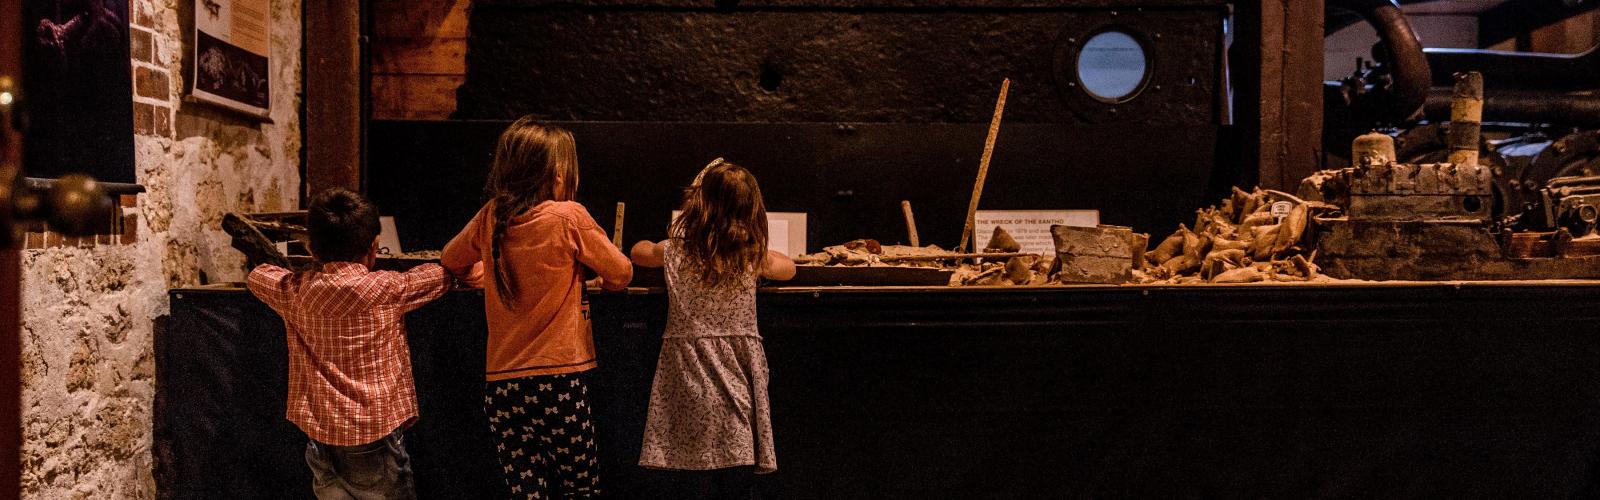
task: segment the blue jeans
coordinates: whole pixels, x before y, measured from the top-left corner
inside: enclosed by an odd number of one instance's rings
[[[307,463],[313,474],[313,490],[319,500],[411,500],[416,498],[411,468],[401,432],[397,431],[375,442],[353,446],[336,446],[309,440],[305,454]]]

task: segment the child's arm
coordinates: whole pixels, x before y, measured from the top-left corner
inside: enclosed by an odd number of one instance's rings
[[[777,251],[769,250],[763,266],[761,276],[769,280],[782,281],[792,279],[796,273],[796,269],[795,264],[791,258]]]
[[[660,268],[664,266],[664,248],[666,241],[659,242],[659,243],[646,240],[642,240],[632,247],[630,254],[634,264],[642,267],[655,268]]]
[[[575,204],[577,217],[569,227],[570,235],[577,249],[577,261],[595,272],[600,278],[600,285],[603,289],[615,291],[624,290],[633,277],[633,266],[626,256],[617,248],[587,212]]]
[[[288,285],[289,278],[293,277],[293,271],[271,264],[261,264],[249,273],[246,284],[251,293],[275,310],[281,310],[290,302],[290,293]]]
[[[458,286],[466,288],[483,288],[485,267],[482,261],[473,264],[465,274],[455,276]]]
[[[479,236],[485,215],[489,208],[486,204],[474,217],[444,248],[441,254],[441,264],[451,275],[464,278],[471,278],[474,266],[482,261],[482,251],[478,244]]]
[[[400,290],[398,299],[402,311],[409,312],[441,297],[450,290],[452,283],[452,278],[442,266],[430,263],[418,266],[400,274]]]

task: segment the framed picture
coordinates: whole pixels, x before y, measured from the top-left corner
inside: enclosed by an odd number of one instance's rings
[[[270,0],[195,0],[195,25],[192,62],[193,74],[190,79],[192,99],[219,106],[265,120],[270,114]]]

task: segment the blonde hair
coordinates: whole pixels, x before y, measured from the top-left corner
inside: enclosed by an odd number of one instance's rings
[[[575,142],[570,131],[560,127],[541,123],[529,116],[524,116],[510,125],[499,137],[485,191],[493,207],[493,223],[490,266],[500,300],[509,309],[516,298],[512,278],[501,261],[504,234],[512,218],[545,201],[567,201],[573,197],[578,186],[579,174]]]

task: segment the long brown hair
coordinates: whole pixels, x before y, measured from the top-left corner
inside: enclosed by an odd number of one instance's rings
[[[680,248],[684,251],[689,272],[698,274],[706,284],[716,287],[732,284],[752,273],[759,272],[767,254],[768,230],[766,211],[758,183],[746,168],[719,160],[702,171],[696,182],[686,190],[681,215],[671,224],[669,235],[680,240]]]
[[[575,142],[570,131],[560,127],[541,123],[526,115],[513,123],[499,136],[485,192],[493,207],[492,256],[490,266],[501,303],[510,309],[515,299],[513,278],[501,261],[504,234],[512,218],[545,201],[566,201],[573,197],[577,188],[579,175]]]

